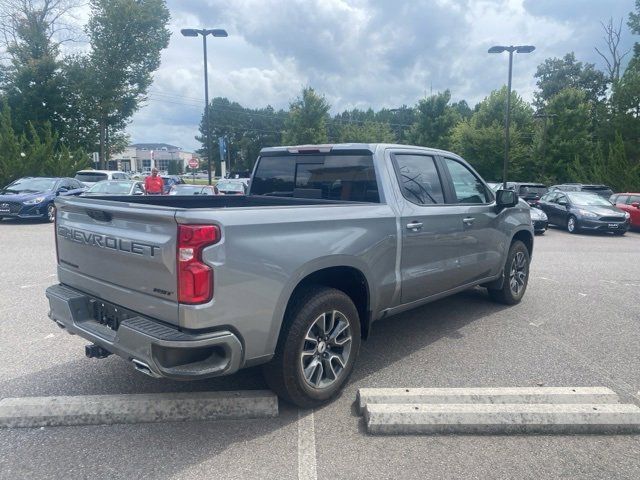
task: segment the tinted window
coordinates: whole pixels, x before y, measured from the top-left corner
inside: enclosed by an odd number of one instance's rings
[[[373,162],[371,155],[285,155],[261,157],[251,185],[251,195],[264,195],[335,200],[369,202],[379,202],[379,197]]]
[[[106,173],[94,172],[78,172],[75,177],[75,179],[84,182],[88,182],[93,183],[108,179],[108,175]]]
[[[447,158],[445,160],[452,178],[454,190],[457,198],[457,203],[474,204],[481,204],[489,202],[489,197],[486,188],[480,179],[475,175],[465,166],[457,161]]]
[[[435,164],[433,157],[422,155],[410,155],[401,154],[393,156],[396,163],[398,179],[404,197],[413,203],[421,205],[442,204],[444,200],[441,182]]]

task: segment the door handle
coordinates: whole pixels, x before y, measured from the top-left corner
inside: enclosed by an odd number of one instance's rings
[[[467,218],[463,218],[463,222],[465,225],[466,226],[472,226],[475,220],[475,218],[473,217],[465,217]]]
[[[423,228],[423,223],[414,221],[415,222],[408,223],[406,226],[406,228],[413,231],[417,231]]]

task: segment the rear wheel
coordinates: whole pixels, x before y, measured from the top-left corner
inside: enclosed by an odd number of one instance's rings
[[[360,344],[360,323],[357,309],[349,297],[340,290],[319,286],[306,288],[297,293],[288,309],[274,357],[264,368],[265,377],[270,387],[282,398],[300,407],[309,408],[322,404],[336,396],[347,381],[353,369],[357,357]]]
[[[487,289],[491,299],[497,302],[509,305],[514,305],[520,302],[524,295],[528,284],[529,268],[530,257],[528,249],[523,242],[517,240],[512,243],[508,254],[503,273],[504,277],[502,288],[498,289]]]
[[[572,215],[568,218],[567,225],[567,229],[570,233],[574,234],[579,232],[579,229],[576,217]]]

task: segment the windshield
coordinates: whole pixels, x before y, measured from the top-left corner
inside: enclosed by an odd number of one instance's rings
[[[80,181],[85,182],[93,183],[108,179],[108,175],[106,173],[94,172],[78,172],[75,177],[75,179]]]
[[[16,192],[22,192],[26,191],[37,192],[49,191],[54,189],[57,180],[50,178],[23,178],[14,182],[5,188],[5,191]]]
[[[121,194],[129,194],[131,187],[131,182],[120,182],[104,181],[95,184],[86,192],[91,193]]]
[[[217,186],[219,190],[234,191],[244,191],[244,187],[241,183],[229,182],[218,182]]]
[[[611,204],[608,200],[601,197],[595,194],[570,192],[566,194],[569,198],[572,203],[576,205],[585,206],[611,206]]]

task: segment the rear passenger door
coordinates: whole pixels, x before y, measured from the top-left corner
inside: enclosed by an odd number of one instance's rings
[[[505,246],[509,240],[503,230],[498,227],[499,221],[493,194],[476,173],[463,162],[457,159],[445,157],[443,161],[448,175],[448,186],[452,189],[450,203],[457,206],[456,220],[462,229],[456,243],[458,251],[458,262],[461,280],[460,285],[466,284],[497,275],[503,267],[503,257]]]
[[[402,242],[401,259],[401,303],[406,304],[455,288],[460,282],[458,259],[460,247],[458,243],[463,224],[458,220],[459,208],[446,204],[442,178],[441,166],[434,156],[419,152],[407,151],[392,152],[391,158],[402,196],[399,200]]]

